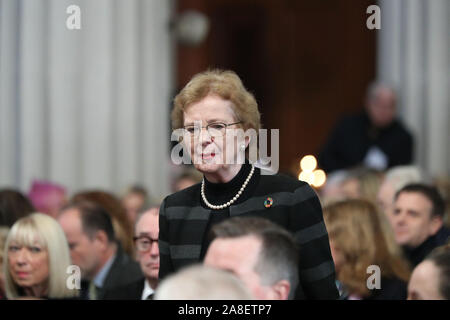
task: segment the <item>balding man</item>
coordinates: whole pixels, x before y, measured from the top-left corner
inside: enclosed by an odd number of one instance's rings
[[[81,284],[81,297],[90,300],[103,300],[110,290],[132,283],[143,277],[138,264],[124,252],[120,245],[116,240],[112,223],[110,216],[104,208],[90,202],[85,202],[79,201],[71,203],[64,208],[58,217],[58,221],[65,233],[69,244],[72,262],[80,268],[82,281]]]
[[[158,245],[159,225],[159,208],[151,208],[138,216],[135,226],[135,234],[134,239],[136,251],[136,257],[139,263],[145,278],[143,279],[109,292],[104,299],[137,300],[149,300],[153,299],[154,293],[158,284],[159,262],[159,249]]]
[[[374,83],[369,86],[366,97],[364,110],[360,114],[344,117],[330,134],[319,155],[319,164],[327,172],[358,166],[364,166],[380,170],[384,170],[394,166],[411,164],[413,154],[413,137],[396,117],[396,95],[393,89],[383,83]]]

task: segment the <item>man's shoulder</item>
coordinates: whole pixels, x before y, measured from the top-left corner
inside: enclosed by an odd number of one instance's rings
[[[393,131],[395,131],[395,133],[404,139],[412,139],[412,137],[413,137],[411,133],[399,118],[398,120],[398,118],[394,120],[392,127]]]
[[[368,118],[364,111],[360,111],[362,112],[350,113],[346,113],[344,114],[338,119],[337,124],[343,126],[347,126],[365,124],[368,122]]]
[[[145,278],[142,277],[136,281],[128,283],[127,284],[112,288],[106,291],[104,298],[106,300],[140,300],[144,289],[145,282]]]
[[[115,259],[113,263],[105,281],[107,286],[109,285],[114,286],[120,286],[128,284],[137,281],[143,277],[143,275],[139,263],[133,259],[120,249],[118,249]]]

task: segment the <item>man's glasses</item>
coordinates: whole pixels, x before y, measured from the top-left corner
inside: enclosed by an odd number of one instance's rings
[[[237,122],[228,124],[218,122],[216,123],[211,123],[205,126],[200,127],[200,126],[189,125],[184,127],[185,134],[191,136],[191,137],[196,136],[198,136],[203,128],[206,128],[210,136],[215,137],[220,137],[224,135],[227,127],[233,125],[241,123],[242,121]]]
[[[142,235],[144,236],[134,237],[133,239],[135,243],[136,247],[137,250],[141,252],[146,252],[150,250],[152,246],[153,243],[157,243],[158,245],[158,239],[153,239],[147,236]]]

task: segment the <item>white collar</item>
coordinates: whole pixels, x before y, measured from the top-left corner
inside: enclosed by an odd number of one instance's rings
[[[141,300],[146,300],[148,296],[154,293],[155,292],[151,287],[149,284],[148,280],[146,279],[145,281],[144,288],[142,293]]]

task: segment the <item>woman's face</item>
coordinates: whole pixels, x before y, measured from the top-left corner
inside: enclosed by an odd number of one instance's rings
[[[237,157],[238,145],[237,138],[232,138],[233,132],[239,128],[237,124],[229,126],[224,130],[222,136],[217,129],[215,136],[213,130],[205,130],[208,124],[231,124],[239,121],[233,111],[231,102],[214,95],[209,95],[200,101],[189,106],[184,113],[184,127],[193,126],[197,127],[201,124],[203,128],[198,130],[198,135],[195,133],[186,133],[184,136],[184,141],[190,153],[190,155],[196,169],[203,173],[215,173],[226,172],[238,162]],[[209,132],[213,131],[213,135]]]
[[[35,242],[30,246],[24,246],[14,241],[11,241],[8,248],[8,256],[9,270],[13,280],[17,285],[24,288],[28,288],[42,286],[47,286],[49,274],[48,252],[46,248],[45,248],[37,242]]]

